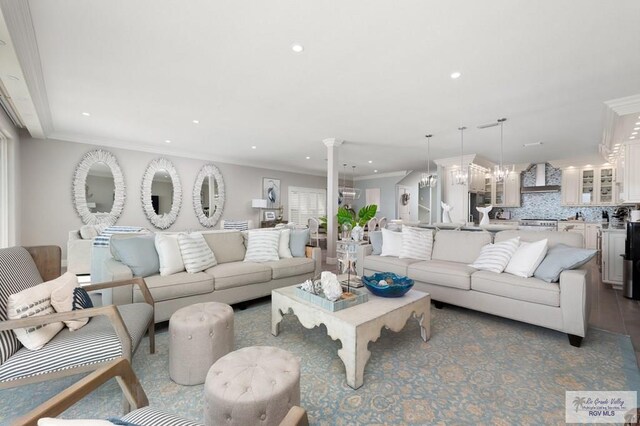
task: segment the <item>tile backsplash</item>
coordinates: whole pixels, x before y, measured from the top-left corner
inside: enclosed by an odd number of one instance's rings
[[[615,207],[584,207],[580,206],[572,207],[566,207],[561,205],[561,192],[551,192],[547,193],[525,193],[521,195],[521,208],[505,208],[502,210],[511,212],[511,217],[515,219],[560,219],[575,218],[576,212],[581,212],[586,221],[597,221],[601,220],[603,211],[607,211],[610,218],[613,213]],[[546,171],[546,185],[561,185],[561,170],[547,164]],[[529,171],[523,172],[521,178],[524,186],[531,186],[535,185],[535,167],[532,167]]]

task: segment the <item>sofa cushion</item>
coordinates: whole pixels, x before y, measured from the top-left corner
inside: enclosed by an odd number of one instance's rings
[[[212,276],[203,272],[196,273],[180,272],[178,273],[166,276],[156,275],[144,278],[145,282],[151,293],[155,302],[174,299],[201,294],[211,293],[214,289],[214,285]],[[134,301],[143,301],[144,299],[138,288],[134,286]]]
[[[547,239],[549,249],[559,244],[564,244],[573,247],[581,248],[583,245],[583,236],[577,233],[571,232],[543,231],[511,230],[507,230],[505,231],[501,231],[496,234],[494,239],[496,243],[514,238],[519,237],[521,242],[533,242]]]
[[[205,240],[213,252],[218,264],[232,262],[241,261],[244,259],[246,250],[241,232],[230,230],[228,231],[224,231],[204,232],[202,233]]]
[[[314,272],[315,268],[315,262],[312,258],[289,258],[281,259],[278,261],[263,263],[272,268],[272,278],[275,279],[290,277]]]
[[[463,263],[438,260],[432,260],[430,261],[423,261],[409,265],[407,273],[408,277],[417,281],[449,287],[467,290],[471,289],[471,275],[477,270]]]
[[[487,232],[465,231],[445,230],[441,230],[435,233],[432,255],[432,260],[441,260],[468,264],[473,263],[478,256],[483,246],[487,244],[491,243],[491,234]]]
[[[558,284],[548,283],[533,277],[527,278],[520,277],[505,273],[495,273],[487,271],[478,271],[471,276],[471,289],[475,291],[502,296],[507,298],[519,300],[556,307],[560,307],[560,289]]]
[[[213,276],[215,288],[217,290],[242,286],[245,285],[270,281],[272,277],[272,269],[265,263],[248,262],[240,261],[220,264],[206,270],[205,273]]]
[[[391,272],[400,275],[407,276],[407,268],[409,265],[420,261],[421,260],[405,258],[401,259],[396,257],[388,256],[371,255],[365,257],[363,265],[364,269],[382,272]]]

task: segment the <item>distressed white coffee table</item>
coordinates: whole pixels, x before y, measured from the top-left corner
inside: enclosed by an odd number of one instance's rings
[[[420,326],[421,336],[425,342],[430,338],[430,294],[414,290],[411,290],[401,298],[383,298],[370,294],[368,302],[335,312],[328,311],[312,303],[299,298],[295,294],[295,286],[272,290],[272,334],[276,337],[279,333],[279,326],[284,314],[293,313],[304,327],[310,329],[322,324],[326,326],[328,335],[334,340],[340,339],[343,347],[337,351],[345,366],[348,386],[356,389],[362,386],[365,366],[371,354],[368,348],[368,342],[375,342],[380,337],[383,326],[395,332],[402,330],[410,317],[416,318]]]

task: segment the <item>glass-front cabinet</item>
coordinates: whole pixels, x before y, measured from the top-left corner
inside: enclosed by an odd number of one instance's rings
[[[500,182],[495,182],[495,206],[498,207],[504,206],[505,202],[505,186],[504,181]]]
[[[599,185],[599,189],[598,193],[599,197],[599,204],[614,204],[614,195],[615,177],[613,168],[600,168]]]
[[[484,205],[487,206],[493,204],[492,175],[489,173],[485,173],[484,178],[484,194],[483,192],[484,200]]]
[[[591,204],[595,204],[596,201],[594,197],[595,195],[594,189],[595,183],[595,170],[583,169],[581,172],[581,188],[580,203],[586,205]]]

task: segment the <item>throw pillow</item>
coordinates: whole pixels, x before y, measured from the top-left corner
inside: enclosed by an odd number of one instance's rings
[[[258,230],[260,231],[248,231],[248,245],[244,260],[244,262],[266,262],[279,260],[278,252],[280,236],[280,232]]]
[[[237,230],[244,231],[248,230],[249,226],[249,221],[245,220],[241,221],[242,220],[225,220],[223,224],[223,229],[230,230]]]
[[[79,303],[76,303],[76,290],[80,290],[86,294],[86,291],[78,287],[78,282],[77,278],[74,274],[67,272],[57,279],[50,282],[53,288],[51,295],[51,304],[57,313],[61,313],[84,308],[84,306],[80,307]],[[89,322],[89,318],[80,318],[82,319],[68,320],[64,321],[65,325],[72,331],[78,330]],[[89,307],[93,307],[89,298]],[[74,304],[79,307],[74,307]]]
[[[185,268],[188,273],[196,273],[212,267],[217,264],[216,260],[212,251],[209,247],[201,233],[195,232],[191,233],[182,233],[178,235],[178,241],[182,258]]]
[[[113,426],[118,423],[111,422],[110,420],[90,419],[64,419],[50,418],[46,417],[44,418],[40,418],[37,423],[38,426]]]
[[[422,260],[430,260],[431,258],[433,242],[433,231],[430,229],[423,229],[415,227],[403,226],[402,229],[402,244],[399,258],[408,258]]]
[[[110,242],[110,249],[113,256],[131,269],[134,276],[145,277],[157,274],[160,268],[159,257],[155,245],[155,238],[153,234],[128,238],[112,238]]]
[[[178,242],[177,235],[163,234],[155,234],[155,247],[158,254],[160,275],[165,276],[177,273],[185,270]]]
[[[505,270],[506,273],[526,278],[532,277],[535,271],[543,260],[547,252],[548,246],[548,240],[546,239],[534,242],[522,242],[511,258]]]
[[[82,239],[92,239],[98,236],[99,234],[98,228],[94,225],[83,225],[80,229],[80,234]]]
[[[476,269],[489,271],[497,273],[502,273],[508,264],[511,258],[518,248],[519,244],[519,237],[493,244],[488,244],[482,247],[478,258],[470,266]]]
[[[381,254],[382,246],[382,231],[372,231],[374,232],[369,232],[369,240],[372,246],[372,254],[375,255],[379,255]]]
[[[56,285],[59,285],[58,279],[43,283],[26,289],[10,296],[7,302],[7,314],[9,319],[17,319],[51,314],[56,313],[51,303],[51,294]],[[13,330],[18,339],[27,349],[34,350],[40,349],[56,335],[64,326],[64,322],[58,322],[18,329]]]
[[[290,236],[290,247],[291,253],[293,257],[305,257],[305,248],[309,241],[310,232],[308,228],[306,229],[292,229]]]
[[[547,282],[558,282],[562,271],[574,269],[578,268],[586,263],[596,255],[597,250],[575,248],[564,244],[559,244],[548,249],[546,256],[535,271],[534,274],[535,277]]]
[[[279,253],[279,258],[293,258],[290,248],[290,239],[291,229],[283,229],[279,231],[280,235],[279,244],[278,255]]]
[[[403,234],[400,232],[393,231],[385,228],[381,230],[382,234],[382,239],[381,256],[390,256],[399,257],[401,252],[402,246],[402,240]]]

